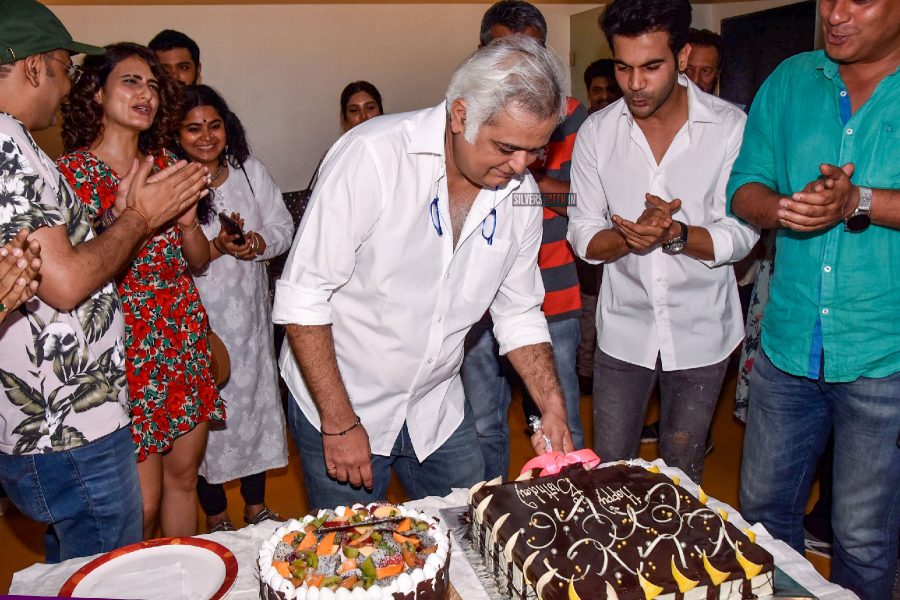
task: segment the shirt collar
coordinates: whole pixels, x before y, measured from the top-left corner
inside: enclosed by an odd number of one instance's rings
[[[442,158],[442,165],[445,165],[445,138],[448,114],[447,102],[445,101],[432,108],[424,110],[416,128],[410,134],[410,141],[408,145],[407,154],[424,154]],[[504,193],[503,198],[520,187],[525,177],[519,178],[514,177],[504,186],[495,190],[490,188],[483,188],[488,191]]]
[[[721,118],[720,113],[715,108],[713,102],[714,96],[704,93],[681,72],[678,76],[677,83],[687,88],[688,96],[688,124],[699,123],[721,123]],[[629,125],[634,125],[634,119],[626,102],[622,100],[621,114],[628,119]]]
[[[408,154],[429,154],[439,156],[444,156],[445,150],[445,134],[447,123],[447,103],[445,101],[432,108],[424,110],[419,124],[411,133],[408,148]]]
[[[817,71],[821,71],[825,77],[831,80],[838,80],[843,85],[839,70],[839,64],[830,57],[825,50],[819,50],[817,53],[817,59],[814,67]],[[896,70],[887,76],[889,77],[900,74],[900,66]]]

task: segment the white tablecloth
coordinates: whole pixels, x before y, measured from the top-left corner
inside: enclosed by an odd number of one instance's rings
[[[277,529],[278,523],[265,522],[256,526],[250,526],[234,532],[223,532],[198,536],[218,542],[233,552],[238,561],[238,576],[227,600],[255,600],[259,598],[258,572],[256,562],[259,547]],[[757,542],[772,554],[778,567],[820,600],[858,600],[855,594],[828,582],[822,578],[810,563],[783,542],[773,539],[761,525],[757,524],[751,528],[757,535]],[[36,564],[14,574],[10,594],[54,596],[73,573],[95,557],[88,557],[69,560],[55,565]],[[459,548],[453,544],[450,571],[450,581],[464,600],[490,600],[474,571]],[[436,516],[439,509],[463,506],[467,501],[467,490],[458,489],[444,498],[432,497],[407,503],[412,507]],[[682,486],[696,496],[699,488],[679,470],[668,467],[660,460],[652,462],[665,473],[679,477]],[[749,526],[731,506],[710,498],[707,504],[713,508],[721,508],[728,512],[730,521],[741,530]],[[648,465],[645,461],[635,460],[635,464]]]

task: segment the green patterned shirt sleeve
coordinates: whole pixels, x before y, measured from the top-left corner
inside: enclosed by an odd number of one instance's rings
[[[64,219],[58,207],[56,193],[28,162],[18,144],[11,137],[0,133],[0,243],[6,244],[23,228],[33,230],[46,226],[50,227],[64,224]]]

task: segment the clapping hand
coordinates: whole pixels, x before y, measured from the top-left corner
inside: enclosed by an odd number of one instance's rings
[[[18,232],[14,239],[0,248],[0,323],[4,320],[8,313],[17,308],[32,297],[37,292],[39,281],[36,276],[41,266],[40,245],[37,240],[28,240],[29,231],[25,229]]]
[[[794,193],[790,198],[782,198],[779,202],[778,218],[781,225],[795,231],[808,232],[826,229],[846,218],[855,211],[859,201],[859,189],[851,181],[855,166],[850,162],[840,167],[823,162],[820,166],[821,177],[807,184],[801,192]]]
[[[612,215],[613,222],[632,252],[645,253],[673,236],[671,230],[673,223],[672,214],[678,211],[682,205],[680,199],[674,199],[669,203],[656,196],[647,192],[645,196],[649,206],[634,223],[616,215]]]

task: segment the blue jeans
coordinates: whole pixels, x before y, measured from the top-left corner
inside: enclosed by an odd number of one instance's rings
[[[834,582],[852,590],[864,600],[889,600],[894,574],[900,525],[900,449],[896,444],[900,428],[900,373],[877,379],[861,378],[851,383],[830,383],[787,374],[776,368],[762,351],[755,361],[750,378],[751,397],[744,440],[740,496],[742,514],[749,522],[760,521],[774,537],[782,539],[802,554],[804,542],[802,520],[817,462],[833,429],[834,438],[832,524],[833,534],[831,577]]]
[[[466,338],[466,351],[461,372],[466,398],[473,412],[478,439],[485,465],[484,478],[489,480],[501,475],[505,480],[508,474],[510,445],[509,438],[508,410],[511,398],[510,381],[519,379],[505,358],[500,357],[498,344],[493,334],[491,319],[484,318],[472,328]],[[564,395],[570,432],[576,449],[584,446],[583,432],[579,411],[580,393],[576,368],[576,358],[581,332],[578,316],[548,323],[553,349],[556,369]]]
[[[442,446],[421,462],[416,455],[405,423],[393,446],[390,456],[372,455],[373,489],[355,488],[346,483],[339,483],[327,475],[321,434],[303,414],[293,396],[288,396],[288,419],[291,432],[299,451],[310,508],[330,508],[342,505],[348,506],[358,502],[365,504],[385,500],[390,479],[390,468],[394,469],[411,500],[432,496],[446,496],[454,487],[467,488],[481,480],[483,469],[482,457],[472,449],[478,447],[473,421],[468,409],[461,424]]]
[[[0,454],[0,481],[12,501],[23,514],[36,521],[50,524],[45,539],[46,562],[50,563],[109,551],[142,540],[142,501],[137,472],[136,454],[129,427],[124,427],[90,443],[72,450],[42,454],[16,455]]]

